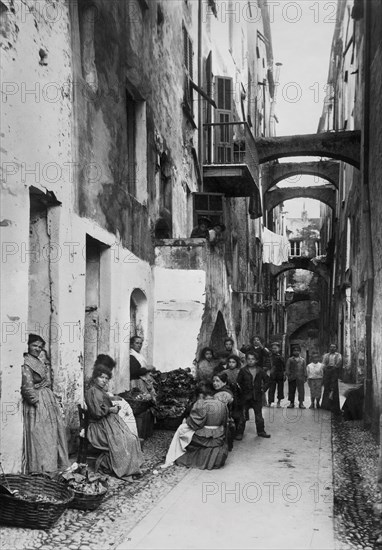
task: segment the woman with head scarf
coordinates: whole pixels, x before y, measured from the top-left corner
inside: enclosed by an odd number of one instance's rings
[[[51,368],[45,353],[44,360],[40,359],[43,354],[45,343],[43,338],[35,334],[30,334],[28,340],[28,351],[24,356],[24,363],[22,367],[22,379],[21,392],[23,400],[24,434],[23,459],[23,473],[40,472],[54,472],[69,467],[68,449],[62,411],[58,402],[52,390],[52,377]]]
[[[106,471],[114,473],[117,477],[127,480],[134,474],[140,475],[143,458],[138,437],[132,433],[120,417],[119,412],[120,406],[114,405],[110,396],[107,391],[108,384],[112,376],[112,370],[103,364],[96,364],[94,368],[91,382],[85,396],[86,403],[89,415],[89,425],[87,435],[89,442],[96,448],[106,452],[101,464]]]

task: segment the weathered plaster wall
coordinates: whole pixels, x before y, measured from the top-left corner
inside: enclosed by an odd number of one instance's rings
[[[20,388],[21,382],[21,367],[29,328],[28,323],[29,262],[48,262],[49,251],[39,247],[32,256],[29,252],[29,185],[44,191],[51,190],[62,203],[70,203],[71,193],[71,87],[71,46],[68,32],[69,16],[66,2],[59,1],[49,6],[27,0],[22,2],[8,2],[8,8],[3,14],[2,87],[2,195],[1,234],[3,249],[7,254],[2,259],[2,356],[1,360],[2,378],[2,406],[6,408],[1,426],[2,464],[7,471],[19,471],[21,466],[22,425]],[[59,373],[67,366],[58,361],[60,344],[54,341],[52,333],[48,330],[44,333],[55,370],[55,390],[65,399]],[[57,214],[52,212],[48,216],[47,226],[56,257],[56,265],[51,265],[51,283],[60,263],[58,259],[64,252],[62,240],[57,240],[50,221]],[[51,320],[57,323],[58,300],[57,288],[52,288]],[[68,377],[72,377],[78,368],[79,349],[73,343],[75,359],[69,366]],[[33,299],[44,299],[41,294]]]
[[[374,253],[374,287],[373,328],[372,346],[373,352],[373,373],[374,413],[374,426],[377,433],[379,422],[379,416],[381,412],[382,392],[382,253],[382,226],[380,219],[382,200],[382,107],[381,103],[382,91],[382,5],[377,2],[371,2],[371,27],[370,31],[371,41],[371,59],[370,74],[371,78],[370,93],[370,142],[369,165],[371,204],[372,241]]]

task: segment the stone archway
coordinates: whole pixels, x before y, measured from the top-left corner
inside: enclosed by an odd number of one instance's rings
[[[279,266],[270,263],[270,273],[274,278],[285,272],[291,270],[301,269],[311,271],[321,276],[328,284],[330,280],[330,268],[327,264],[320,262],[314,262],[311,259],[303,257],[294,257],[289,259],[289,261],[284,263]]]
[[[264,196],[265,210],[270,211],[282,202],[295,198],[299,198],[299,197],[315,199],[324,203],[334,210],[336,205],[336,190],[330,186],[326,185],[323,186],[275,188],[274,190],[269,190]]]
[[[293,178],[297,176],[313,176],[327,181],[338,189],[339,183],[339,162],[331,160],[333,161],[288,162],[282,163],[277,162],[269,163],[263,170],[263,189],[264,193],[270,190],[281,181],[289,178]],[[293,182],[295,185],[296,181]]]
[[[280,158],[299,156],[327,157],[349,163],[359,169],[360,167],[360,151],[361,131],[343,131],[341,132],[330,132],[315,134],[298,135],[267,138],[256,138],[255,141],[258,157],[259,165]]]

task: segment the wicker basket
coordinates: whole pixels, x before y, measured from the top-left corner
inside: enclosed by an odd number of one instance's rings
[[[71,502],[69,506],[71,508],[90,511],[94,510],[100,506],[106,495],[108,491],[106,487],[104,493],[94,494],[87,494],[82,492],[74,491],[74,498]]]
[[[32,496],[43,495],[55,499],[55,502],[41,502],[30,500],[26,500],[0,493],[0,524],[27,528],[40,529],[49,529],[58,519],[74,498],[74,492],[65,482],[51,479],[47,477],[15,475],[8,474],[0,478],[0,481],[13,490],[17,489],[21,492]]]
[[[159,429],[172,431],[176,431],[178,427],[182,424],[184,416],[183,413],[182,415],[175,417],[170,417],[168,416],[162,419],[157,419],[156,428]]]

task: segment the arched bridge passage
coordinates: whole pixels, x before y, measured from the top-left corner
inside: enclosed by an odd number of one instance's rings
[[[270,267],[270,273],[272,277],[278,277],[282,273],[292,270],[301,269],[305,270],[310,271],[317,274],[325,280],[329,285],[330,279],[330,269],[328,265],[320,262],[314,263],[308,258],[300,257],[290,258],[290,260],[278,266],[269,263]]]
[[[281,203],[288,200],[301,197],[314,199],[324,203],[334,210],[336,206],[337,191],[330,186],[317,186],[313,187],[295,187],[277,188],[271,191],[268,191],[264,196],[264,207],[268,212]]]
[[[292,162],[280,163],[276,162],[270,163],[263,169],[263,185],[264,194],[282,180],[298,176],[304,176],[304,175],[317,177],[326,180],[338,189],[339,183],[339,162],[335,161],[313,161],[309,162]],[[292,184],[296,184],[295,180]]]
[[[258,155],[259,164],[286,157],[303,156],[313,156],[326,157],[343,161],[348,163],[359,169],[360,165],[360,149],[361,131],[343,131],[341,132],[330,132],[315,134],[298,135],[267,138],[256,138],[255,142]]]

